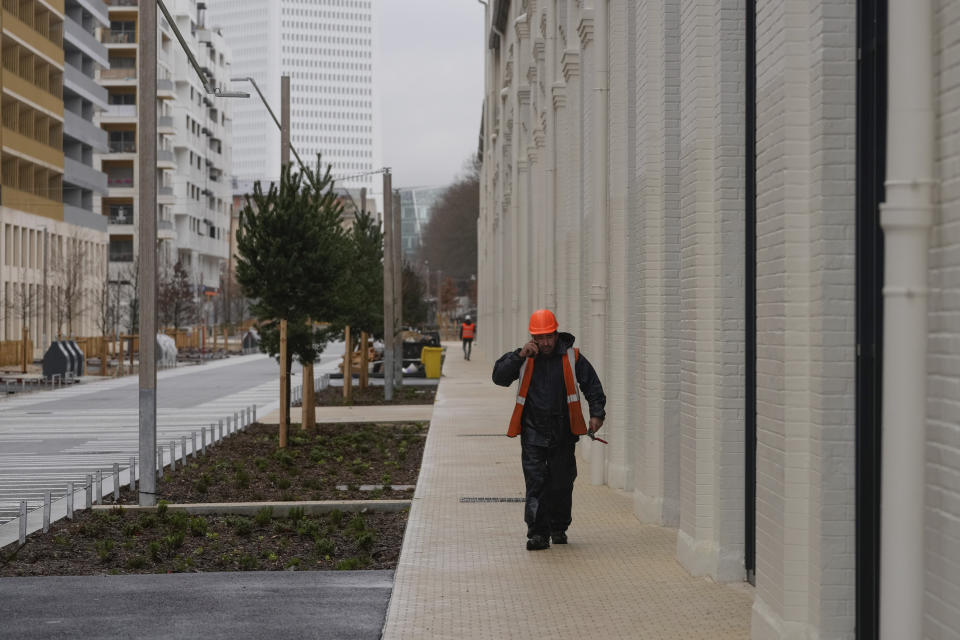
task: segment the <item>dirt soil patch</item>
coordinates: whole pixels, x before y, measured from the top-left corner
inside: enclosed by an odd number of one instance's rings
[[[186,469],[180,467],[172,474],[167,471],[156,487],[159,498],[178,503],[371,499],[408,499],[412,492],[391,490],[359,491],[359,485],[416,485],[423,453],[427,422],[402,423],[360,423],[320,424],[315,429],[303,430],[295,423],[291,425],[287,449],[278,449],[278,426],[255,423],[209,450],[213,455],[188,458]],[[121,503],[135,503],[137,497],[121,495]],[[347,491],[336,488],[347,485]]]
[[[436,386],[403,386],[395,390],[393,400],[389,403],[384,400],[384,386],[370,386],[362,390],[355,386],[352,391],[352,405],[417,404],[433,404],[436,393]],[[347,406],[343,398],[343,387],[328,387],[316,393],[316,406]]]
[[[53,524],[48,534],[30,536],[26,545],[14,554],[16,543],[0,551],[0,577],[60,575],[92,575],[219,571],[387,569],[395,567],[408,513],[353,514],[337,511],[319,516],[306,516],[300,512],[274,519],[268,507],[255,516],[202,516],[159,509],[157,513],[136,513],[118,508],[109,511],[78,512],[74,521],[64,520]]]

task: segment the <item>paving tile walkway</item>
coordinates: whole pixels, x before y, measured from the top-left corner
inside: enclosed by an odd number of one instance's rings
[[[744,585],[719,585],[707,579],[691,577],[675,559],[676,530],[640,523],[633,515],[629,494],[589,484],[590,473],[581,459],[569,544],[537,552],[526,552],[522,502],[460,502],[461,498],[520,498],[524,493],[518,440],[503,437],[516,390],[495,387],[490,380],[492,361],[476,347],[471,362],[465,362],[452,347],[446,360],[384,630],[384,639],[548,638],[552,640],[597,638],[738,640],[748,638],[752,592]]]

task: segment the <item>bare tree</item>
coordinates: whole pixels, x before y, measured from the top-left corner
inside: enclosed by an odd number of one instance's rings
[[[32,321],[37,317],[42,301],[42,285],[24,282],[26,269],[22,269],[22,276],[19,282],[10,282],[10,294],[4,301],[4,314],[8,324],[11,316],[19,321],[21,328],[30,326]],[[22,336],[16,335],[14,339],[19,340]]]
[[[192,284],[190,274],[179,260],[170,271],[165,269],[160,282],[158,297],[158,310],[161,323],[167,326],[172,326],[176,329],[194,323],[197,318],[198,311],[195,295],[195,285]]]
[[[442,193],[431,209],[430,218],[424,230],[422,241],[421,258],[428,261],[432,270],[438,269],[458,282],[466,284],[477,269],[477,220],[479,216],[479,165],[475,158],[467,163],[465,173]]]
[[[91,275],[93,268],[92,262],[91,239],[87,233],[77,230],[69,235],[54,238],[50,259],[50,272],[57,291],[51,300],[56,332],[59,336],[66,327],[66,335],[71,338],[74,334],[74,326],[86,311],[91,301],[85,299],[84,280]]]

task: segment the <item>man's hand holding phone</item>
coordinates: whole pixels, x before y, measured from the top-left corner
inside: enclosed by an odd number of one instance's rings
[[[539,348],[535,341],[531,340],[522,347],[519,355],[523,358],[531,357],[535,357],[539,352]]]

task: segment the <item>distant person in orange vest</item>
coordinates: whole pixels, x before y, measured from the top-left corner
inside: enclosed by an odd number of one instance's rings
[[[476,324],[471,321],[471,315],[466,315],[463,323],[461,323],[460,330],[460,336],[462,343],[465,360],[469,361],[472,349],[472,343],[476,334]]]
[[[575,445],[581,435],[591,435],[604,425],[606,397],[594,368],[574,346],[574,335],[558,331],[558,323],[553,313],[545,308],[531,314],[529,323],[530,341],[522,347],[506,353],[495,363],[492,378],[497,385],[508,386],[520,379],[516,402],[507,435],[511,437],[521,436],[521,458],[526,487],[525,520],[527,527],[527,550],[549,549],[551,539],[554,544],[567,544],[567,530],[571,523],[572,490],[576,476]],[[581,390],[589,405],[589,426],[584,422],[580,400]]]

